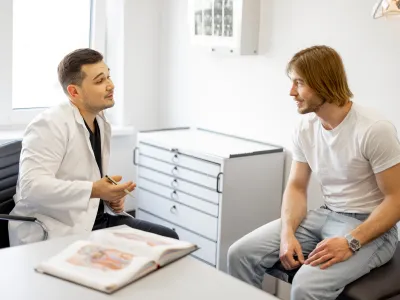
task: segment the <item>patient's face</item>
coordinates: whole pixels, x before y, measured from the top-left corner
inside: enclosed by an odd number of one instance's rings
[[[312,88],[308,86],[302,77],[298,75],[295,71],[292,71],[290,75],[292,82],[292,86],[290,92],[290,94],[296,102],[298,111],[301,114],[305,114],[313,112],[317,112],[320,107],[323,103],[323,101]]]
[[[108,66],[102,61],[94,64],[83,65],[81,70],[84,74],[84,78],[81,85],[76,87],[78,95],[74,100],[75,104],[81,108],[93,113],[97,113],[114,105],[114,98],[113,93],[114,89],[114,85],[110,77],[110,72]]]

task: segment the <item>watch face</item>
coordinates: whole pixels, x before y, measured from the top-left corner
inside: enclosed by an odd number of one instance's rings
[[[351,246],[352,250],[356,251],[360,248],[360,244],[358,240],[354,239],[352,239],[350,243],[350,248]]]

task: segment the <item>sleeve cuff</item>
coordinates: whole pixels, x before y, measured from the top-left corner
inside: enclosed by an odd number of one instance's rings
[[[298,162],[307,163],[307,160],[306,159],[295,156],[293,156],[292,159],[293,160]]]
[[[394,166],[399,163],[400,163],[400,156],[398,156],[383,164],[381,165],[374,168],[373,167],[373,172],[376,174],[381,172]]]

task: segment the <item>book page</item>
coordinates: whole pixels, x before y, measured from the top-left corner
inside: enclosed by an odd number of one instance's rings
[[[187,242],[161,236],[128,227],[121,227],[123,228],[109,229],[92,233],[91,238],[93,241],[104,244],[117,246],[139,256],[146,256],[158,262],[160,262],[162,256],[167,253],[176,252],[174,253],[183,252],[181,253],[189,252],[196,248],[194,244]]]
[[[103,245],[89,241],[77,241],[69,246],[59,254],[40,264],[36,269],[39,272],[46,273],[99,290],[109,293],[123,286],[149,272],[155,269],[157,265],[149,259],[145,257],[141,257],[120,248],[109,245]]]

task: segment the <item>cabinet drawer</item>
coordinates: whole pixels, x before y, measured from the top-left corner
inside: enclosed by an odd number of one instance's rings
[[[218,219],[209,215],[172,201],[139,188],[138,206],[140,209],[144,210],[182,227],[197,233],[214,241],[217,241],[218,227]]]
[[[153,169],[166,174],[171,175],[178,178],[182,178],[189,181],[208,187],[216,191],[217,185],[217,178],[204,174],[200,173],[178,166],[151,158],[146,156],[140,155],[139,158],[139,165]]]
[[[139,178],[138,185],[139,188],[144,189],[169,199],[188,206],[197,210],[207,213],[216,217],[218,217],[218,209],[219,209],[218,205],[213,204],[192,196],[165,186],[150,181],[143,178]]]
[[[179,236],[180,240],[190,242],[196,244],[200,249],[194,252],[192,255],[201,259],[215,266],[216,264],[216,251],[217,247],[216,243],[206,239],[200,236],[168,222],[145,212],[139,209],[137,215],[138,219],[144,220],[150,222],[164,226],[173,229]]]
[[[220,171],[220,165],[215,163],[178,153],[169,151],[165,149],[160,148],[141,143],[139,143],[139,153],[142,154],[153,157],[166,162],[172,164],[194,170],[216,177]]]
[[[214,190],[210,190],[194,184],[192,184],[186,181],[151,170],[144,167],[139,167],[139,171],[138,173],[139,177],[142,177],[154,181],[163,185],[168,186],[175,190],[181,191],[199,198],[201,198],[216,204],[220,203],[219,202],[219,194]]]

